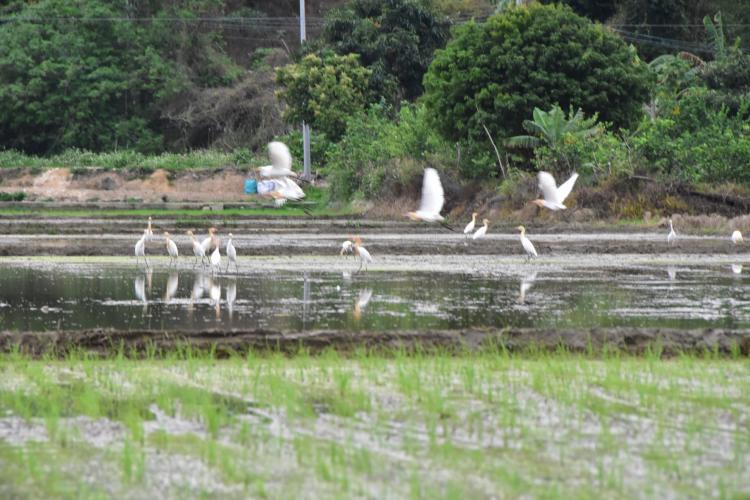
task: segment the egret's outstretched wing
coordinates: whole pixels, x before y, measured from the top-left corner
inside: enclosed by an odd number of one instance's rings
[[[544,200],[552,204],[558,205],[562,203],[562,201],[559,197],[558,191],[554,177],[547,172],[541,171],[538,174],[538,185],[543,195]]]
[[[268,144],[268,152],[271,163],[275,170],[291,170],[292,158],[288,147],[282,142],[275,141]]]
[[[301,199],[305,197],[305,193],[291,178],[285,177],[286,178],[277,179],[278,192],[286,199],[297,200]]]
[[[578,177],[578,173],[573,173],[569,179],[564,183],[560,185],[557,189],[557,195],[560,203],[563,203],[564,201],[569,195]]]
[[[426,168],[424,173],[422,191],[422,197],[419,209],[420,212],[439,214],[444,204],[444,191],[438,174],[436,170],[432,168]]]

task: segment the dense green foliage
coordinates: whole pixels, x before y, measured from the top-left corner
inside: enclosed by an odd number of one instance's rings
[[[383,98],[397,105],[402,98],[413,99],[422,94],[422,77],[430,63],[435,50],[444,46],[448,38],[448,20],[439,16],[426,0],[353,0],[334,10],[327,16],[324,30],[319,44],[343,55],[351,53],[359,54],[361,63],[373,71],[372,88],[375,99]]]
[[[365,108],[368,101],[367,89],[371,71],[359,64],[357,55],[351,54],[343,56],[328,53],[321,57],[315,54],[308,54],[299,63],[288,65],[277,70],[277,81],[282,88],[278,92],[279,97],[288,105],[284,117],[291,123],[305,121],[335,142],[344,133],[347,117],[352,113]]]
[[[126,148],[148,153],[162,151],[165,146],[166,111],[180,94],[197,88],[232,84],[239,75],[239,68],[224,55],[221,42],[213,33],[199,29],[198,18],[216,14],[222,5],[212,0],[184,0],[172,3],[130,2],[116,3],[101,1],[42,0],[38,2],[16,2],[6,8],[7,21],[0,32],[0,144],[6,148],[13,148],[36,154],[56,153],[71,147],[102,151]],[[184,18],[182,23],[171,22],[176,17]]]
[[[447,146],[440,136],[426,124],[426,113],[423,106],[403,104],[395,121],[391,120],[389,110],[377,104],[365,112],[360,112],[349,118],[345,136],[328,150],[326,173],[331,183],[333,197],[343,199],[358,195],[370,198],[385,192],[394,195],[415,176],[419,176],[428,162],[439,161],[449,154]]]
[[[557,104],[565,108],[572,106],[590,114],[598,113],[600,118],[619,127],[635,125],[641,113],[641,108],[649,93],[650,74],[646,65],[615,35],[579,16],[566,7],[536,5],[529,8],[512,8],[490,17],[485,23],[470,22],[456,29],[453,37],[444,50],[437,51],[436,56],[425,78],[425,102],[438,129],[449,139],[458,141],[487,142],[483,124],[497,140],[523,133],[522,123],[535,107],[548,109]]]

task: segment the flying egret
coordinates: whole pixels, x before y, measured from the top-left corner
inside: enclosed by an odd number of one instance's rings
[[[468,238],[468,235],[474,231],[476,220],[477,215],[478,217],[478,212],[473,212],[471,221],[466,225],[463,232]]]
[[[739,230],[735,230],[731,235],[731,239],[732,243],[736,245],[736,244],[743,243],[743,238],[741,233]]]
[[[672,220],[671,217],[668,221],[669,226],[670,230],[668,235],[667,238],[667,242],[669,246],[675,242],[677,238],[677,234],[674,229]]]
[[[578,177],[578,173],[573,173],[569,179],[558,187],[554,178],[549,172],[540,171],[538,174],[538,186],[544,198],[530,201],[540,207],[544,207],[554,211],[568,208],[563,204],[564,200],[568,197]]]
[[[422,195],[420,205],[418,210],[414,212],[409,212],[405,215],[412,220],[428,222],[441,222],[445,219],[440,213],[444,204],[444,191],[437,171],[433,168],[426,168],[424,172],[422,190]]]
[[[258,172],[265,177],[279,177],[298,176],[295,172],[291,170],[292,161],[292,157],[288,148],[284,143],[277,141],[273,141],[268,144],[268,152],[271,163],[271,165],[259,167]]]
[[[228,240],[226,246],[226,253],[228,260],[226,271],[227,272],[231,262],[235,265],[236,272],[238,272],[237,259],[237,255],[236,250],[232,242],[233,235],[230,232],[228,235]]]
[[[298,201],[305,197],[304,191],[289,177],[284,177],[280,178],[274,179],[274,190],[267,194],[274,199],[274,204],[278,207],[282,206],[288,201],[286,200]]]
[[[353,241],[354,252],[360,259],[360,266],[356,272],[360,271],[364,264],[365,272],[367,268],[367,264],[372,263],[373,259],[369,252],[361,245],[362,241],[357,235]]]
[[[145,242],[148,237],[148,229],[145,229],[142,237],[138,241],[135,246],[136,267],[138,264],[138,258],[143,257],[146,266],[148,269],[149,265],[145,253]]]
[[[475,240],[484,237],[488,229],[488,223],[489,223],[488,219],[484,219],[483,222],[483,226],[478,229],[477,230],[472,236],[472,239]]]
[[[340,256],[342,256],[345,254],[352,253],[353,255],[353,245],[351,240],[346,240],[342,243],[341,247]]]
[[[185,233],[190,236],[194,255],[195,259],[193,267],[197,265],[198,260],[199,256],[201,260],[201,264],[203,267],[206,256],[206,252],[201,244],[196,239],[194,234],[190,229]],[[210,245],[210,238],[209,243]]]
[[[208,229],[209,236],[205,238],[201,241],[201,246],[204,252],[204,255],[208,255],[212,247],[214,233],[216,232],[216,227],[212,227]]]
[[[527,262],[533,257],[538,257],[537,251],[531,241],[527,238],[525,234],[525,230],[524,226],[520,225],[516,228],[520,231],[520,240],[525,251],[527,255]]]
[[[164,234],[165,239],[165,243],[170,260],[169,264],[170,266],[174,263],[176,266],[178,255],[178,249],[175,243],[170,238],[169,233],[165,231]]]

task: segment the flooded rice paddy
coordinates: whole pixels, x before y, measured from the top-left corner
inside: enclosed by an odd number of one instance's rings
[[[456,330],[471,328],[574,328],[623,327],[700,329],[705,328],[750,328],[750,276],[739,262],[688,258],[669,263],[624,256],[557,260],[550,258],[526,264],[520,259],[474,256],[462,258],[393,256],[381,259],[366,272],[358,272],[355,259],[246,259],[238,272],[212,273],[187,261],[172,269],[162,260],[153,260],[151,269],[138,268],[128,260],[7,260],[0,264],[0,330],[30,332],[92,329],[176,331],[273,329],[286,331],[331,330],[351,331]]]

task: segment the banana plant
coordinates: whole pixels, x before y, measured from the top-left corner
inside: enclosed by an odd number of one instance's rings
[[[579,108],[574,114],[572,106],[567,116],[560,106],[556,105],[548,112],[535,107],[533,111],[533,120],[524,120],[523,127],[530,134],[515,136],[507,139],[504,144],[510,148],[535,148],[542,145],[546,145],[554,149],[560,146],[567,140],[584,139],[598,134],[601,130],[600,126],[596,123],[597,119],[596,115],[586,119],[583,113]]]

